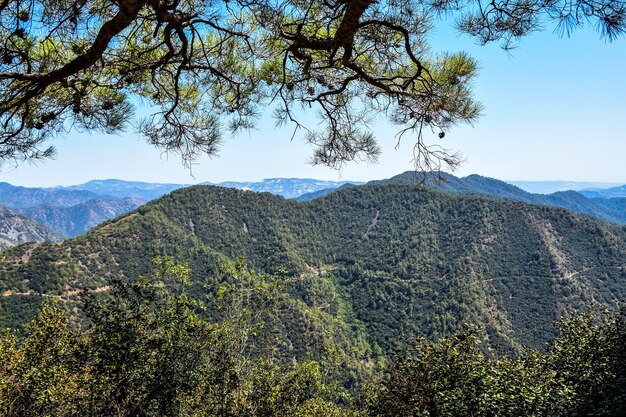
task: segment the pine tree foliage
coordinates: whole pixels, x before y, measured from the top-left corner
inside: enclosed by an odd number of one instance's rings
[[[201,1],[197,0],[90,0],[68,1],[1,0],[0,13],[0,161],[50,157],[53,151],[47,140],[71,128],[109,132],[121,131],[133,120],[147,141],[165,150],[179,152],[188,163],[200,154],[217,152],[224,128],[231,131],[251,128],[261,111],[271,104],[279,123],[289,123],[304,130],[307,141],[315,145],[314,162],[335,166],[359,158],[375,158],[381,152],[367,123],[373,114],[383,114],[398,125],[400,136],[409,131],[416,131],[415,158],[418,167],[428,171],[457,163],[459,156],[424,141],[422,131],[431,131],[442,138],[454,123],[475,121],[482,107],[471,95],[471,82],[476,74],[476,62],[463,53],[430,52],[427,41],[434,15],[451,13],[458,17],[460,29],[478,38],[480,42],[502,41],[507,48],[517,38],[540,28],[545,20],[555,20],[567,31],[588,21],[610,40],[624,33],[626,8],[622,0],[509,0],[498,2],[475,0],[438,0],[425,2],[413,0],[332,0],[328,1],[270,0]],[[151,114],[139,120],[132,115],[135,103],[144,103]],[[305,113],[318,112],[322,128],[303,123]]]

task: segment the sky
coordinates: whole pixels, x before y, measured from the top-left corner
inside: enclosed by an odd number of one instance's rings
[[[478,46],[469,36],[456,34],[447,24],[439,24],[430,41],[433,51],[466,51],[480,63],[480,71],[475,83],[475,97],[485,105],[484,115],[472,126],[462,125],[451,130],[441,142],[435,136],[429,139],[463,154],[467,160],[455,174],[461,176],[475,173],[504,180],[560,180],[626,183],[626,83],[624,79],[626,64],[626,39],[607,42],[591,29],[577,30],[569,37],[558,36],[549,25],[545,30],[522,39],[517,49],[508,54],[496,45]],[[208,181],[254,181],[266,178],[287,177],[364,181],[389,177],[411,169],[412,143],[407,134],[397,150],[395,135],[397,128],[382,120],[372,127],[384,152],[377,163],[349,163],[341,171],[309,164],[313,149],[298,136],[291,140],[292,128],[276,129],[270,115],[262,119],[255,130],[225,139],[218,157],[202,158],[190,169],[185,168],[176,155],[166,155],[147,144],[131,130],[115,135],[107,135],[72,132],[55,140],[57,155],[55,159],[13,167],[5,166],[0,169],[0,180],[23,186],[47,186],[79,184],[94,179],[118,178],[128,180],[190,184]]]

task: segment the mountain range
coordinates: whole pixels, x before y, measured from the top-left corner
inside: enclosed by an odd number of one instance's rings
[[[525,345],[541,348],[555,333],[555,319],[588,305],[609,309],[626,296],[626,238],[625,229],[562,209],[482,195],[434,190],[402,182],[407,178],[400,176],[381,184],[346,187],[314,200],[299,202],[274,195],[212,186],[197,186],[180,189],[107,222],[78,237],[57,244],[26,244],[5,251],[1,265],[0,284],[7,294],[0,299],[0,316],[3,326],[23,327],[45,297],[58,297],[79,307],[81,294],[104,291],[113,279],[134,279],[149,272],[152,258],[165,255],[189,264],[192,270],[192,292],[202,298],[219,288],[219,267],[225,260],[245,257],[251,268],[278,276],[291,284],[289,294],[302,307],[274,326],[290,326],[292,350],[306,352],[308,339],[294,336],[295,328],[323,327],[325,322],[337,324],[348,343],[358,344],[361,339],[374,351],[388,352],[415,332],[434,338],[460,329],[468,321],[483,329],[490,345],[512,349]],[[466,181],[484,183],[478,177]]]
[[[19,209],[45,205],[57,207],[68,207],[88,201],[95,198],[110,197],[97,194],[87,190],[73,190],[59,189],[39,188],[16,186],[4,182],[0,184],[0,203],[8,207],[15,209]]]
[[[532,204],[566,208],[578,213],[619,224],[626,224],[626,198],[619,197],[607,198],[596,196],[585,197],[584,192],[568,191],[557,192],[550,194],[535,194],[527,192],[515,186],[503,181],[477,175],[471,175],[461,178],[443,172],[426,174],[412,171],[408,171],[388,179],[371,181],[367,184],[403,184],[418,187],[458,193],[478,194],[524,202]],[[328,194],[336,190],[334,187],[299,196],[297,200],[306,201]],[[344,188],[352,184],[344,184]]]
[[[43,205],[20,209],[17,211],[24,216],[47,226],[64,236],[69,237],[74,237],[86,232],[104,221],[133,210],[146,202],[146,200],[133,197],[126,197],[122,198],[96,198],[68,207],[59,207],[48,205]]]
[[[107,179],[103,180],[93,180],[82,184],[70,186],[62,186],[46,189],[50,193],[77,192],[89,192],[100,197],[105,196],[119,198],[126,198],[130,197],[147,201],[161,196],[177,189],[189,186],[189,184],[176,184],[154,183],[134,181],[127,181],[115,179]]]
[[[581,190],[580,193],[590,198],[621,198],[626,197],[626,185],[620,185],[620,186],[608,188],[593,188]]]
[[[110,179],[90,181],[86,183],[67,187],[39,188],[20,187],[0,182],[0,203],[12,210],[53,230],[59,235],[65,237],[74,237],[107,220],[134,209],[148,201],[189,185],[140,182]],[[476,175],[471,175],[461,178],[445,173],[426,175],[410,171],[386,180],[376,180],[369,183],[400,183],[453,192],[482,194],[536,204],[567,208],[576,212],[619,224],[626,224],[626,186],[603,189],[593,188],[576,191],[562,191],[550,194],[530,193],[503,181]],[[339,188],[363,184],[354,182],[291,178],[272,178],[257,182],[222,182],[220,186],[258,192],[266,192],[303,201],[321,197]],[[578,188],[595,183],[544,182],[549,185],[564,187],[572,184]],[[9,236],[0,234],[5,237],[5,245],[17,244]]]
[[[50,191],[74,191],[78,192],[87,191],[102,196],[112,196],[118,198],[132,197],[147,200],[154,199],[180,188],[191,186],[191,184],[171,184],[128,181],[113,179],[95,180],[82,184],[63,187],[55,187]],[[303,194],[317,191],[322,189],[335,188],[345,184],[350,181],[335,181],[301,178],[271,178],[258,181],[249,181],[245,182],[229,181],[217,183],[205,182],[199,185],[214,185],[258,192],[268,192],[288,198],[295,198]],[[353,184],[363,184],[360,182],[349,182]]]
[[[0,182],[0,202],[12,210],[53,230],[60,236],[74,237],[107,220],[134,209],[148,201],[189,185],[154,183],[110,179],[90,181],[86,183],[67,187],[39,188],[20,187]],[[475,175],[460,178],[444,173],[428,175],[412,172],[407,172],[386,180],[372,181],[371,183],[400,183],[454,192],[485,194],[495,197],[504,198],[536,204],[567,208],[576,212],[620,224],[626,223],[626,198],[620,196],[626,194],[625,187],[558,192],[551,194],[532,194],[503,181]],[[220,186],[260,192],[267,192],[303,201],[321,197],[339,188],[360,185],[360,182],[331,181],[291,178],[272,178],[257,182],[222,182]],[[577,183],[557,182],[562,187],[573,184],[579,188],[593,183]],[[5,245],[17,244],[9,236],[5,236]]]
[[[597,182],[567,181],[505,181],[530,193],[549,194],[561,191],[573,191],[600,190],[623,185],[619,183]]]
[[[258,192],[268,192],[276,195],[280,195],[286,198],[296,198],[306,194],[317,192],[321,190],[338,188],[346,184],[350,184],[359,185],[363,182],[345,181],[334,181],[310,179],[290,178],[272,178],[266,179],[259,182],[224,182],[215,184],[213,183],[203,183],[203,185],[215,185],[223,187],[240,189]]]
[[[76,236],[87,231],[94,226],[104,221],[134,209],[148,200],[130,197],[118,198],[106,193],[101,194],[85,189],[37,188],[14,186],[7,183],[0,183],[0,204],[38,224],[54,231],[55,239],[43,239],[51,241]],[[0,213],[0,218],[5,217],[6,213]],[[37,242],[42,239],[32,239]]]
[[[159,197],[177,189],[190,186],[186,184],[168,184],[109,179],[90,181],[86,183],[72,186],[44,188],[33,188],[16,186],[6,183],[0,183],[0,203],[26,217],[52,229],[59,235],[65,237],[74,237],[107,220],[134,209],[148,201]],[[221,183],[222,186],[262,192],[269,192],[290,198],[321,189],[343,185],[344,181],[331,181],[308,179],[296,179],[275,178],[256,182],[229,182]],[[17,244],[9,236],[5,236],[6,245]],[[32,238],[37,242],[43,238]],[[4,236],[0,231],[0,237]]]

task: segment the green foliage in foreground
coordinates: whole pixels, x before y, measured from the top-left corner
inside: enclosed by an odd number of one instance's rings
[[[188,294],[189,269],[164,259],[157,262],[154,276],[129,283],[116,282],[109,296],[91,299],[85,309],[87,328],[79,328],[60,302],[46,302],[23,340],[8,331],[0,336],[0,416],[294,416],[298,417],[509,416],[561,416],[622,415],[626,406],[626,308],[614,314],[574,316],[560,323],[560,334],[545,353],[528,350],[515,357],[499,356],[487,349],[480,334],[474,327],[435,342],[420,337],[395,356],[381,372],[357,390],[344,390],[336,360],[303,361],[287,365],[273,356],[272,351],[258,346],[269,341],[263,330],[264,316],[278,305],[278,282],[244,270],[236,263],[229,267],[234,279],[219,289],[215,305],[196,300]],[[219,310],[218,319],[208,320],[202,310],[209,308]]]
[[[582,315],[570,317],[560,323],[560,336],[551,344],[546,354],[528,349],[516,357],[498,356],[485,351],[475,329],[448,337],[438,342],[429,342],[420,337],[389,366],[382,381],[366,399],[369,414],[377,417],[451,416],[622,416],[626,409],[626,307],[619,313],[600,316]]]
[[[187,268],[174,265],[168,260],[160,260],[153,279],[142,278],[133,284],[116,283],[111,296],[91,300],[85,310],[90,327],[84,330],[75,328],[63,306],[59,302],[45,303],[37,319],[31,323],[27,337],[21,340],[7,331],[0,339],[0,415],[7,416],[245,416],[320,416],[345,415],[336,404],[346,403],[348,396],[325,377],[319,362],[303,362],[281,370],[270,355],[255,355],[253,347],[262,328],[257,320],[261,301],[265,308],[272,309],[272,299],[277,293],[271,284],[252,274],[243,275],[237,292],[232,286],[224,287],[217,307],[223,311],[219,322],[207,321],[201,313],[206,306],[186,293],[190,273]],[[175,288],[179,290],[168,291],[165,284]]]

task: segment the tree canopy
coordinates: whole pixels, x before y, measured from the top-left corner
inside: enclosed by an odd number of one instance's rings
[[[430,170],[457,163],[456,155],[423,139],[422,131],[430,131],[442,138],[455,123],[475,121],[482,107],[472,96],[471,82],[476,73],[476,62],[463,53],[439,54],[429,50],[426,36],[435,17],[443,13],[455,16],[460,30],[476,37],[480,43],[498,41],[508,48],[515,40],[554,19],[565,32],[589,22],[610,40],[622,35],[626,26],[626,3],[621,0],[376,0],[118,0],[114,1],[90,0],[0,0],[0,161],[45,158],[54,152],[48,141],[71,128],[115,132],[133,123],[149,142],[165,150],[179,152],[187,163],[201,154],[216,154],[224,130],[234,132],[252,127],[264,108],[272,107],[279,123],[290,123],[304,130],[306,140],[316,146],[312,161],[336,167],[356,158],[375,158],[381,150],[367,124],[372,115],[384,114],[398,127],[400,139],[405,132],[415,133],[415,162],[418,169]],[[303,122],[303,114],[316,110],[322,123],[317,129]],[[150,115],[138,120],[133,111],[138,102],[148,107]]]
[[[92,295],[87,300],[85,321],[79,327],[64,302],[47,300],[23,339],[10,331],[0,332],[0,413],[5,416],[119,416],[294,417],[548,416],[563,417],[624,415],[626,400],[626,307],[615,313],[574,315],[560,322],[560,336],[543,352],[524,350],[517,357],[499,356],[487,349],[478,329],[472,327],[434,342],[418,336],[378,369],[370,368],[372,376],[351,389],[344,387],[336,376],[348,370],[331,360],[302,360],[287,364],[276,363],[272,350],[262,349],[265,340],[264,319],[280,292],[275,279],[248,271],[242,261],[226,266],[225,271],[233,280],[222,287],[217,302],[220,317],[207,317],[208,302],[190,297],[189,269],[166,258],[159,258],[153,275],[129,282],[116,281],[108,294]]]

